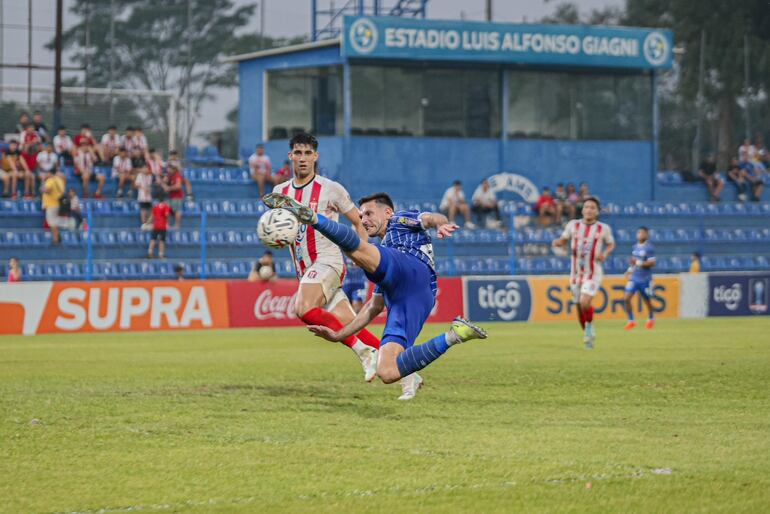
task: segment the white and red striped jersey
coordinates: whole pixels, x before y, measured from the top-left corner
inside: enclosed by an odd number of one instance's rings
[[[603,267],[598,258],[604,250],[604,246],[614,243],[611,227],[604,223],[597,221],[591,224],[586,223],[582,220],[570,220],[560,237],[571,241],[571,271],[570,276],[571,284],[580,284],[589,280],[601,280],[603,273]]]
[[[117,176],[121,174],[130,172],[132,169],[132,163],[130,157],[121,157],[120,155],[116,155],[113,159],[112,164],[113,175]]]
[[[94,158],[90,151],[79,151],[74,158],[74,167],[78,174],[86,172],[92,173],[94,170]]]
[[[102,135],[101,142],[102,148],[106,151],[111,155],[117,154],[119,148],[121,145],[121,137],[118,133],[112,134],[108,132]]]
[[[163,169],[165,166],[162,160],[158,159],[150,159],[147,161],[147,165],[155,177],[161,177],[163,174]]]
[[[338,183],[324,177],[316,175],[312,181],[303,186],[298,188],[294,186],[293,179],[274,186],[273,192],[284,194],[291,197],[334,221],[339,221],[339,213],[346,213],[355,206],[346,189]],[[317,262],[331,266],[339,272],[342,277],[344,273],[344,260],[340,248],[308,225],[303,224],[295,242],[291,248],[298,278],[301,278],[309,267]]]

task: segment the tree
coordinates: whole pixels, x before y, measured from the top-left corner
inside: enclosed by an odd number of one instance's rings
[[[232,88],[236,83],[234,66],[220,62],[220,57],[280,45],[282,41],[241,32],[254,14],[256,4],[235,7],[233,0],[167,0],[160,2],[153,0],[75,0],[71,11],[80,21],[63,34],[63,45],[76,63],[87,66],[87,85],[91,87],[110,87],[175,91],[179,104],[176,126],[183,127],[182,137],[186,142],[192,135],[202,104],[212,98],[212,88]],[[140,107],[148,111],[148,119],[158,124],[157,129],[167,130],[167,100],[147,96]],[[110,20],[114,17],[115,41],[111,42]],[[86,34],[91,46],[85,46]],[[189,112],[185,111],[189,100]]]
[[[761,0],[744,0],[740,2],[726,2],[719,0],[627,0],[624,24],[672,28],[676,43],[685,49],[678,66],[679,74],[676,92],[686,101],[695,102],[699,84],[699,65],[701,37],[705,33],[705,68],[703,90],[705,102],[705,118],[711,121],[713,148],[717,148],[721,166],[733,154],[742,133],[743,117],[739,113],[742,103],[748,101],[752,111],[756,110],[758,116],[767,116],[766,98],[770,74],[768,67],[770,59],[770,18],[766,2]],[[749,95],[746,99],[744,75],[744,52],[745,36],[749,47]],[[761,127],[758,123],[749,129],[753,132]]]

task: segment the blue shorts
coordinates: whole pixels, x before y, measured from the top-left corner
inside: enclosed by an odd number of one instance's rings
[[[388,312],[381,343],[395,342],[407,349],[413,345],[434,306],[435,298],[431,286],[433,275],[429,267],[418,258],[389,247],[377,246],[381,255],[381,260],[376,271],[366,276],[373,282],[378,285],[379,293],[383,295]]]
[[[343,291],[350,301],[353,302],[357,301],[364,302],[366,301],[367,288],[365,283],[344,283],[343,286]]]
[[[643,297],[648,298],[652,296],[652,280],[642,281],[629,280],[626,285],[624,289],[626,293],[634,293],[638,291]]]

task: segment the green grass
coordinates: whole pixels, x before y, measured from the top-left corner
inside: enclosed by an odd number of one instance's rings
[[[770,318],[661,321],[654,331],[623,332],[619,321],[599,321],[597,349],[584,351],[575,324],[489,324],[491,340],[457,347],[423,372],[427,385],[413,402],[396,402],[400,387],[363,383],[359,364],[348,350],[316,339],[302,329],[80,335],[0,338],[0,512],[192,512],[196,513],[311,512],[703,512],[768,512],[770,493]],[[422,335],[429,338],[445,328],[431,325]]]

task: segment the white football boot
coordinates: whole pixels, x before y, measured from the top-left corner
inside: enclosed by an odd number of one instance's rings
[[[422,387],[424,381],[420,375],[415,372],[410,375],[403,377],[400,381],[402,388],[402,394],[397,400],[411,400],[416,396],[416,392]]]

